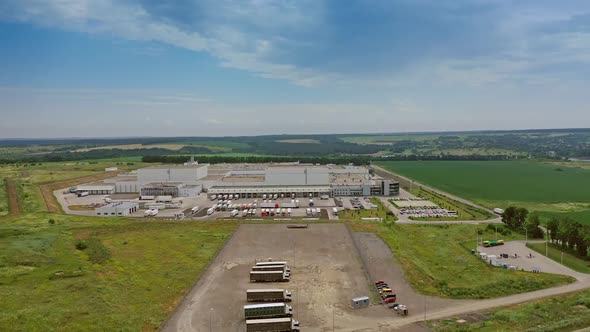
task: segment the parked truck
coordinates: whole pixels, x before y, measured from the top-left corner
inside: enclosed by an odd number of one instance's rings
[[[273,271],[250,271],[250,282],[286,282],[290,280],[289,272],[287,272],[280,270]]]
[[[290,268],[285,265],[258,265],[252,267],[252,271],[274,271],[279,270],[287,272],[290,272]]]
[[[292,306],[284,303],[265,303],[263,304],[254,304],[244,305],[244,314],[246,319],[257,319],[274,318],[291,317],[293,312]]]
[[[488,241],[483,241],[484,248],[485,247],[491,247],[495,246],[504,245],[504,241],[502,240],[490,240]]]
[[[286,261],[275,261],[269,260],[267,261],[263,261],[255,263],[256,266],[275,265],[286,265],[289,263]]]
[[[293,299],[290,291],[282,289],[248,289],[246,295],[247,293],[247,302],[289,302]]]
[[[299,322],[290,318],[276,318],[272,319],[252,319],[246,320],[246,332],[287,332],[300,331],[299,326]]]

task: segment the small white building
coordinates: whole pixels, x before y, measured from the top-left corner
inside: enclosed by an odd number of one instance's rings
[[[357,308],[368,307],[370,303],[370,301],[369,297],[365,296],[360,296],[362,297],[358,297],[352,298],[351,302],[351,306],[354,308]]]
[[[107,167],[106,169],[105,167],[105,172],[111,172],[118,171],[118,167]]]
[[[114,202],[99,208],[95,209],[96,216],[127,216],[139,210],[139,204],[136,202],[122,201],[120,202]]]

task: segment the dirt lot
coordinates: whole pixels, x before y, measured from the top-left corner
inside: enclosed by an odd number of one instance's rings
[[[390,310],[381,305],[372,305],[368,308],[360,309],[350,309],[350,299],[355,296],[370,295],[369,282],[366,273],[351,236],[345,225],[339,224],[315,224],[306,229],[287,229],[285,225],[271,225],[245,224],[240,226],[226,246],[190,292],[164,327],[162,331],[208,331],[211,323],[211,331],[245,331],[242,307],[245,303],[245,291],[249,288],[285,288],[292,291],[293,297],[294,318],[300,321],[303,331],[332,331],[332,320],[336,331],[388,331],[388,322],[405,319],[397,316]],[[286,283],[265,283],[255,284],[249,282],[249,271],[256,259],[263,259],[269,257],[278,260],[287,260],[291,268],[291,281]],[[378,264],[385,263],[377,257],[372,261]],[[391,266],[391,259],[386,263]]]

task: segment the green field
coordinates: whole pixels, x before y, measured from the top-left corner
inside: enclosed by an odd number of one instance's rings
[[[567,252],[564,252],[563,257],[563,265],[564,265],[576,271],[584,273],[590,273],[590,262],[579,258]],[[562,251],[561,248],[553,244],[547,245],[548,257],[557,262],[561,264],[561,255]],[[545,243],[528,243],[527,246],[543,256],[545,255],[546,249]]]
[[[420,292],[425,294],[451,298],[471,299],[490,298],[531,291],[563,284],[574,281],[572,277],[548,274],[537,274],[520,271],[511,271],[492,267],[470,253],[470,249],[476,241],[476,236],[478,229],[484,233],[478,237],[492,236],[494,231],[483,226],[477,225],[404,225],[396,224],[388,227],[378,223],[352,223],[353,230],[377,233],[388,245],[395,254],[404,271],[405,276],[413,287]],[[509,240],[523,237],[515,233],[503,236],[504,240]]]
[[[50,327],[65,331],[152,331],[157,329],[185,293],[197,279],[208,263],[233,231],[235,224],[215,222],[209,223],[192,223],[136,222],[119,219],[107,219],[39,214],[35,216],[30,215],[18,221],[0,223],[0,319],[1,331],[45,331]],[[82,239],[87,249],[79,250],[75,247]],[[55,224],[48,223],[49,218],[56,220]]]
[[[6,183],[4,177],[3,176],[0,176],[0,217],[8,214],[8,200]]]
[[[504,208],[511,205],[527,207],[531,211],[539,211],[542,216],[548,212],[576,212],[573,216],[586,223],[590,223],[586,216],[590,215],[590,196],[587,191],[590,186],[590,169],[570,167],[535,161],[400,161],[398,162],[377,162],[376,164],[386,169],[455,195],[469,199],[477,203],[490,208],[499,207]]]
[[[436,321],[427,323],[429,327],[438,332],[466,332],[470,331],[485,332],[508,331],[537,332],[562,331],[572,331],[586,327],[590,325],[590,290],[551,298],[499,309],[484,314],[482,321],[470,323],[456,323],[461,317]],[[471,319],[468,315],[465,320]]]

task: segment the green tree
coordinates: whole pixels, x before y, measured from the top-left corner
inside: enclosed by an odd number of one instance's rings
[[[518,229],[524,226],[525,223],[527,219],[528,213],[529,213],[527,209],[521,207],[516,209],[515,223],[513,226],[513,227]]]
[[[555,242],[557,238],[558,230],[560,222],[556,217],[552,217],[549,221],[547,225],[547,230],[549,231],[552,243],[553,242]]]
[[[504,213],[502,213],[502,221],[507,225],[511,228],[513,224],[516,219],[517,212],[517,208],[513,206],[508,206],[504,211]]]
[[[542,229],[540,227],[540,220],[538,214],[534,213],[530,215],[525,224],[525,228],[528,234],[528,237],[533,238],[542,238],[544,234],[543,233]]]

